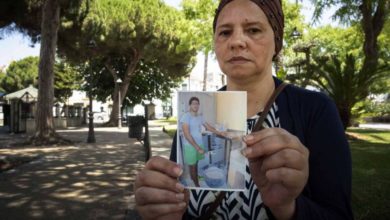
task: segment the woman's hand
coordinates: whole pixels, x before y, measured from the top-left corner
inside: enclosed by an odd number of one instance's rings
[[[146,164],[144,169],[137,175],[135,183],[135,194],[136,208],[142,219],[181,219],[187,207],[189,199],[189,194],[179,182],[177,178],[182,174],[182,170],[179,165],[167,159],[160,157],[152,157]]]
[[[309,152],[306,147],[302,145],[298,138],[294,136],[285,130],[280,128],[267,128],[243,137],[248,147],[243,150],[243,154],[248,158],[252,178],[260,192],[265,205],[269,207],[272,212],[277,219],[289,219],[295,214],[295,199],[299,196],[307,182],[309,167],[308,162]]]

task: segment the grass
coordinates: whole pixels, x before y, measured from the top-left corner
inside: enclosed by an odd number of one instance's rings
[[[167,119],[162,119],[154,120],[153,122],[157,124],[164,125],[176,125],[177,121],[178,120],[174,117],[171,117]]]
[[[358,129],[354,128],[347,131],[349,135],[354,137],[350,142],[352,157],[353,172],[352,187],[352,206],[356,220],[367,219],[390,219],[390,200],[389,202],[390,194],[390,131],[388,130]]]
[[[169,135],[169,136],[173,138],[176,132],[177,126],[177,119],[174,117],[170,117],[172,118],[164,119],[155,120],[152,122],[156,125],[163,126],[163,131]]]

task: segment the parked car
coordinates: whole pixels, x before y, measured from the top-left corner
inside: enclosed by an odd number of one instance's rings
[[[104,123],[108,121],[109,121],[109,117],[110,117],[108,113],[104,111],[102,112],[93,112],[94,114],[93,113],[94,119],[94,123]]]

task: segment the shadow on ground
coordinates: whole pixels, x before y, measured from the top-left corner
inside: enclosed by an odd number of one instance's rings
[[[96,139],[99,144],[86,144],[87,130],[79,130],[59,131],[61,135],[77,143],[72,146],[38,147],[27,146],[22,148],[0,148],[0,155],[37,154],[43,155],[40,159],[0,174],[0,219],[124,219],[127,210],[132,201],[133,184],[136,173],[144,166],[144,152],[140,143],[127,138],[127,133],[115,131],[96,131]]]

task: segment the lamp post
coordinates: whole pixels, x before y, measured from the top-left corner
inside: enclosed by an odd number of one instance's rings
[[[303,35],[296,29],[298,28],[294,27],[292,32],[290,36],[294,39],[297,39],[301,37]]]
[[[290,38],[291,36],[294,40],[295,41],[303,35],[298,31],[296,27],[294,27],[292,33],[290,34]],[[297,64],[296,69],[296,73],[297,75],[300,71],[299,64]],[[295,59],[297,59],[298,53],[296,47],[295,50],[295,57],[296,55]]]
[[[89,94],[89,118],[89,128],[88,132],[87,143],[95,143],[96,141],[94,133],[94,125],[93,118],[94,120],[93,113],[93,109],[92,102],[93,104],[93,99],[91,94]]]
[[[89,94],[88,93],[89,101],[89,115],[88,113],[89,123],[88,132],[87,143],[95,143],[96,141],[94,131],[94,125],[93,118],[94,120],[93,113],[93,103],[92,90],[92,86],[90,82],[88,82],[88,86]],[[88,42],[87,46],[89,49],[93,49],[96,48],[96,44],[95,41],[92,40]],[[92,67],[90,62],[88,63],[89,65],[90,75],[92,75]]]
[[[145,132],[143,142],[144,142],[145,154],[145,161],[148,161],[150,158],[152,154],[151,153],[150,141],[149,137],[148,120],[148,116],[149,114],[148,109],[148,105],[144,100],[143,105],[144,105],[145,123]]]
[[[116,83],[118,87],[118,129],[121,129],[122,125],[121,118],[121,92],[120,85],[122,82],[122,81],[119,77],[116,81]]]

